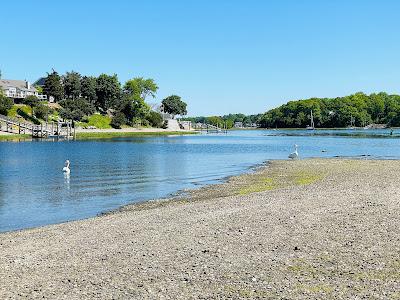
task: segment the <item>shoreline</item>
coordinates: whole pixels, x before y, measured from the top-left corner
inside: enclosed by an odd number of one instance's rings
[[[80,130],[76,132],[76,139],[78,140],[82,139],[101,138],[126,137],[154,136],[158,136],[189,135],[198,134],[198,132],[189,130],[172,131],[167,129],[147,128],[140,129],[130,128],[126,128],[124,129],[109,129],[101,130],[103,129],[91,130]]]
[[[140,129],[134,128],[126,128],[122,129],[101,129],[89,130],[82,129],[76,131],[76,140],[95,139],[104,139],[118,137],[135,137],[158,136],[168,136],[189,135],[198,134],[198,131],[189,130],[171,131],[166,129],[152,128],[144,128]],[[4,132],[0,132],[0,141],[19,141],[17,140],[27,141],[34,140],[30,134],[21,134]]]
[[[137,298],[152,299],[161,297],[177,299],[200,298],[274,298],[318,299],[399,297],[400,278],[398,274],[400,235],[397,229],[400,225],[400,204],[398,198],[400,191],[400,179],[396,175],[400,170],[400,161],[335,159],[309,159],[294,161],[273,161],[251,173],[231,177],[224,183],[204,187],[168,201],[150,201],[145,204],[126,206],[115,212],[88,219],[31,229],[0,234],[0,281],[0,295],[11,298],[27,297],[32,298]]]

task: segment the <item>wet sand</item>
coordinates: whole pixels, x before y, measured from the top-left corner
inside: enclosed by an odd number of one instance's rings
[[[253,173],[232,178],[226,183],[192,191],[169,201],[156,201],[125,207],[116,212],[85,220],[21,231],[0,234],[0,298],[7,299],[257,299],[400,299],[400,161],[383,161],[332,159],[315,160],[275,161]]]

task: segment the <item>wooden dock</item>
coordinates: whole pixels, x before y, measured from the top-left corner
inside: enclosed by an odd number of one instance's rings
[[[59,122],[44,123],[37,125],[31,123],[25,122],[21,122],[21,120],[15,118],[11,118],[0,114],[0,131],[17,134],[30,134],[34,138],[44,138],[55,137],[70,138],[75,137],[75,129],[71,121]]]
[[[211,133],[227,133],[227,129],[225,125],[221,126],[223,127],[216,126],[209,124],[204,123],[199,126],[194,127],[196,128],[194,129],[199,130],[202,132]]]

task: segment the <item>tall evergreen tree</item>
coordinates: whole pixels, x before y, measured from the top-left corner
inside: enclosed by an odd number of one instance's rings
[[[65,76],[63,78],[64,92],[66,97],[68,98],[75,99],[81,96],[81,76],[78,72],[70,71],[72,72],[67,72]]]
[[[45,80],[43,91],[48,97],[53,96],[56,102],[62,100],[64,95],[64,90],[62,85],[61,78],[57,72],[53,70],[53,72],[49,74],[49,72]]]
[[[96,91],[97,99],[95,103],[96,108],[101,111],[106,112],[110,108],[116,107],[121,97],[121,86],[116,74],[110,76],[105,74],[101,74],[97,79],[97,84]]]
[[[91,104],[95,104],[97,100],[96,90],[97,86],[97,80],[95,77],[87,76],[83,76],[81,80],[81,93],[82,97],[88,100]]]

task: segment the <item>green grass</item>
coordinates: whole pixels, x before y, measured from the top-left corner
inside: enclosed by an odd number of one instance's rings
[[[26,105],[22,105],[20,104],[16,105],[14,104],[12,108],[8,111],[7,116],[14,118],[19,117],[17,110],[19,109],[23,111],[25,113],[29,115],[31,114],[31,109],[30,107]]]
[[[51,121],[57,122],[58,120],[59,114],[58,110],[54,110],[53,113],[48,116],[48,117],[49,122],[53,122]]]
[[[31,137],[31,135],[27,134],[16,134],[14,135],[0,135],[0,141],[14,141],[24,139],[30,139]]]
[[[12,108],[8,111],[7,116],[11,117],[12,118],[21,118],[25,120],[26,121],[36,124],[40,124],[40,120],[35,117],[32,117],[31,114],[32,114],[32,110],[29,106],[22,104],[14,104]]]
[[[195,134],[197,133],[195,132],[185,132],[165,131],[161,131],[159,132],[84,132],[76,133],[76,138],[79,139],[103,139],[119,137],[136,137],[157,136],[180,135]]]
[[[100,114],[94,114],[88,117],[88,122],[79,122],[78,125],[84,128],[88,128],[89,126],[93,126],[99,129],[108,129],[112,128],[110,124],[111,123],[111,119],[109,116],[105,116]]]

